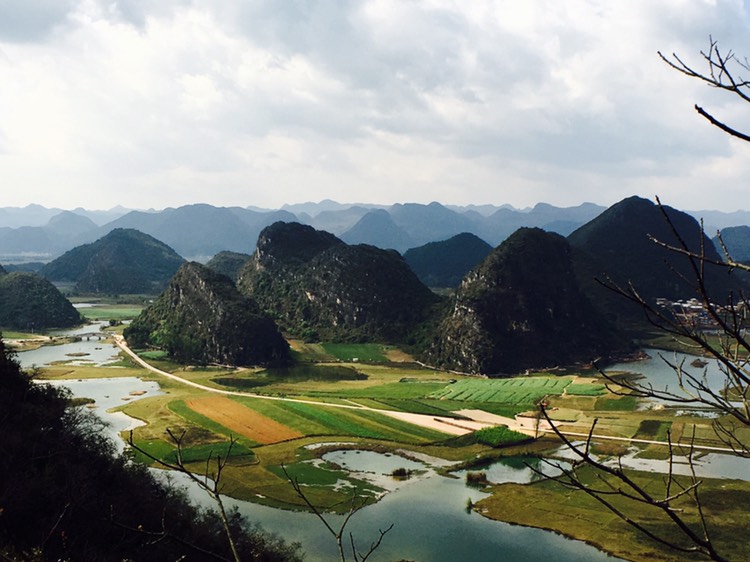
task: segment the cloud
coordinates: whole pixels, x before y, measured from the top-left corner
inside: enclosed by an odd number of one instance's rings
[[[33,42],[45,40],[57,28],[65,24],[69,14],[75,4],[75,0],[24,0],[20,2],[13,0],[0,0],[0,41],[23,42]]]
[[[693,103],[705,104],[733,122],[742,123],[746,105],[672,71],[655,54],[676,52],[697,63],[711,33],[725,46],[740,49],[749,30],[744,3],[734,0],[586,0],[523,2],[499,0],[405,2],[398,0],[295,2],[215,2],[208,0],[74,0],[7,4],[15,25],[0,24],[0,140],[0,171],[20,204],[49,201],[61,207],[100,206],[164,207],[199,201],[217,204],[278,206],[282,203],[326,198],[381,202],[442,200],[448,203],[576,204],[588,199],[606,205],[633,193],[651,196],[661,188],[676,196],[675,206],[704,202],[714,208],[735,205],[736,192],[722,186],[749,180],[741,147],[694,115]]]

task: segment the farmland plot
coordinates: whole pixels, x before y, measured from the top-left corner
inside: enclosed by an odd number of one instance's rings
[[[531,405],[536,403],[547,395],[561,395],[566,387],[570,385],[573,379],[572,377],[525,377],[521,378],[501,379],[468,379],[457,381],[429,394],[429,398],[467,402],[488,402],[525,405]]]
[[[220,424],[225,427],[258,443],[267,444],[302,437],[302,433],[250,409],[226,397],[214,396],[186,400],[186,405],[194,411]]]

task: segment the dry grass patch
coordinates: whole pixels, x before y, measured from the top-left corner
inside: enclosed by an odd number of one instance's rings
[[[214,421],[236,433],[261,444],[269,444],[302,437],[303,434],[289,427],[279,423],[226,397],[216,396],[211,396],[186,400],[186,405],[194,411]]]

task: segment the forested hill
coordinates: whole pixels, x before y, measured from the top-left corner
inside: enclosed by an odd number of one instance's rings
[[[459,287],[451,308],[439,326],[435,343],[427,358],[434,365],[465,372],[491,375],[515,373],[529,369],[551,367],[595,360],[621,353],[629,348],[627,341],[598,314],[579,288],[574,272],[570,248],[564,237],[538,229],[521,228],[490,253],[484,261],[468,274]]]
[[[153,294],[162,290],[184,261],[173,249],[153,237],[133,229],[116,229],[95,242],[76,247],[48,264],[40,270],[40,274],[53,281],[75,282],[75,290],[88,293],[128,294],[148,293]]]
[[[229,278],[195,262],[186,262],[171,280],[168,287],[153,304],[142,312],[123,333],[132,347],[155,346],[166,350],[173,359],[183,363],[246,365],[265,365],[273,363],[286,363],[289,359],[289,347],[270,318],[260,312],[254,302],[240,294]]]
[[[653,239],[672,246],[680,246],[672,226],[679,234],[689,250],[699,255],[703,250],[709,260],[721,260],[711,241],[703,232],[698,222],[690,215],[666,206],[662,208],[672,225],[666,219],[659,207],[649,200],[637,197],[630,197],[614,205],[597,217],[571,234],[567,239],[577,252],[576,265],[582,286],[604,314],[614,314],[624,319],[642,318],[641,310],[594,281],[608,278],[614,283],[626,289],[630,282],[643,298],[650,300],[662,297],[673,301],[695,297],[695,276],[688,258],[655,243]],[[705,264],[705,279],[709,294],[718,302],[724,302],[731,291],[741,287],[738,277],[728,275],[726,268]]]
[[[209,268],[228,277],[236,282],[240,272],[244,265],[252,258],[249,254],[227,251],[222,251],[211,258],[205,265]]]
[[[368,245],[348,245],[331,234],[302,224],[278,222],[263,230],[252,259],[241,272],[238,284],[241,291],[256,300],[262,309],[277,320],[284,331],[302,338],[344,341],[373,341],[406,343],[425,320],[431,306],[439,299],[422,284],[397,252],[384,250]]]
[[[450,288],[458,286],[466,274],[486,257],[492,250],[492,246],[471,233],[462,233],[446,240],[434,242],[408,250],[404,255],[404,259],[422,282],[428,286],[438,288]]]
[[[20,330],[43,330],[53,328],[65,328],[75,326],[82,323],[81,315],[53,284],[46,279],[34,273],[22,272],[4,273],[0,273],[0,326]]]

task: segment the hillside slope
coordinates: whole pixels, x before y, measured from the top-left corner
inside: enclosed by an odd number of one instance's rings
[[[51,328],[65,328],[74,326],[82,323],[81,315],[53,284],[46,279],[34,273],[20,272],[0,273],[0,326],[22,330],[43,330]]]
[[[493,250],[491,246],[473,234],[467,233],[462,233],[446,240],[429,243],[419,247],[410,249],[404,253],[404,259],[420,280],[429,287],[444,288],[458,286],[466,274],[484,259]]]
[[[436,341],[427,359],[438,366],[470,373],[492,375],[516,373],[526,369],[551,367],[589,361],[621,352],[628,348],[627,342],[598,314],[579,288],[575,277],[569,244],[561,236],[538,229],[522,228],[491,252],[484,261],[467,275],[458,289],[449,312],[439,326]]]
[[[159,292],[185,260],[165,244],[148,235],[133,229],[115,229],[105,236],[93,243],[76,247],[48,264],[40,270],[40,274],[53,281],[75,282],[75,289],[80,292],[91,293],[130,294],[144,293],[151,294]]]
[[[315,340],[404,342],[413,336],[413,331],[425,320],[429,308],[439,299],[417,279],[397,252],[384,250],[366,245],[348,245],[329,233],[301,224],[279,222],[261,232],[253,259],[243,269],[238,284],[241,291],[256,300],[262,309],[276,319],[284,330],[298,337]]]
[[[642,319],[642,310],[602,286],[594,279],[607,280],[625,288],[631,283],[643,298],[652,301],[661,297],[674,301],[695,297],[695,274],[688,259],[653,242],[652,237],[666,244],[677,246],[679,241],[657,205],[650,201],[639,197],[630,197],[612,206],[596,218],[569,235],[568,240],[576,251],[576,268],[583,288],[601,310],[627,323]],[[708,259],[720,260],[711,240],[701,231],[699,223],[692,216],[665,205],[664,211],[690,250],[699,254],[704,247]],[[740,289],[740,280],[735,276],[730,276],[724,268],[707,265],[705,272],[707,289],[715,302],[725,302],[730,291]]]
[[[289,348],[273,321],[261,313],[252,301],[242,296],[229,278],[195,262],[186,262],[171,280],[166,290],[126,328],[124,334],[129,344],[135,347],[155,346],[166,350],[172,358],[182,363],[245,365],[260,365],[286,362],[289,358]]]

